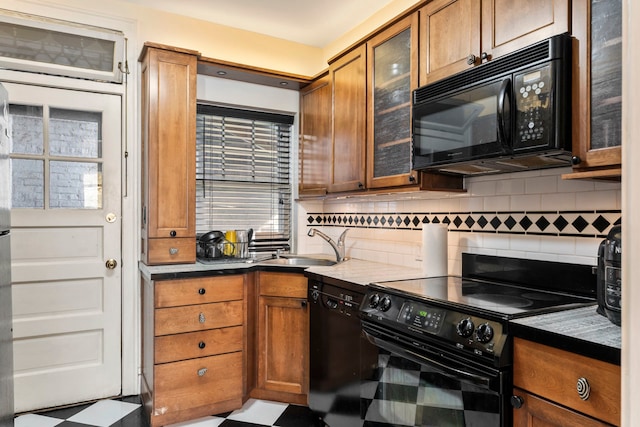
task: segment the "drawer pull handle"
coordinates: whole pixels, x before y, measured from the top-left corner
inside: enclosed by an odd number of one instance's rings
[[[169,249],[169,251],[170,255],[174,255],[178,253],[179,251],[179,249],[177,248],[173,248],[173,247]]]
[[[206,293],[206,289],[204,288],[200,288],[198,291],[198,292],[200,295],[204,295]]]
[[[202,342],[199,342],[198,346],[200,349],[204,349],[206,347],[206,343],[204,341],[200,341]]]
[[[588,400],[590,396],[590,385],[587,379],[583,377],[580,377],[577,382],[576,389],[580,398],[584,401]]]
[[[199,323],[204,324],[206,320],[206,318],[204,314],[205,313],[200,313],[199,316]]]
[[[202,368],[198,370],[197,373],[199,377],[203,377],[207,371],[208,369],[206,368]]]

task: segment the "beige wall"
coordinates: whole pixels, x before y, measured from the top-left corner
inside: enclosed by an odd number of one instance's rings
[[[314,76],[327,67],[327,59],[359,40],[387,21],[421,0],[395,0],[373,16],[344,35],[335,34],[336,40],[322,49],[212,23],[153,10],[119,0],[99,1],[73,0],[3,0],[1,7],[6,9],[78,22],[88,23],[125,31],[125,35],[132,41],[129,48],[132,53],[139,53],[143,43],[148,41],[200,51],[203,56],[247,65],[305,76]],[[124,22],[137,34],[132,34],[122,27]],[[309,19],[319,19],[310,15]]]

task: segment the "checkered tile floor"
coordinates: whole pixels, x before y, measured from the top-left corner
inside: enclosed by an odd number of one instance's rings
[[[124,398],[111,400],[104,400],[93,403],[36,414],[29,414],[18,416],[15,420],[15,427],[86,427],[90,426],[105,427],[148,427],[149,423],[143,410],[138,395]],[[313,416],[307,407],[268,401],[249,399],[241,409],[229,413],[212,416],[173,425],[168,427],[252,427],[268,426],[289,427],[311,427],[315,426]]]

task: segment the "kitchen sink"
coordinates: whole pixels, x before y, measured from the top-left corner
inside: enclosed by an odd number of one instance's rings
[[[265,260],[260,262],[263,264],[278,265],[307,266],[328,266],[335,265],[336,261],[327,259],[317,258],[304,257],[300,256],[286,256],[288,257],[283,257]]]

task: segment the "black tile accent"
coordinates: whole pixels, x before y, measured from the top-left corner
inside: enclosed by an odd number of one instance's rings
[[[490,225],[495,229],[499,229],[498,228],[502,223],[502,221],[496,216],[490,221]]]
[[[582,216],[578,216],[572,223],[573,227],[580,232],[582,232],[589,224]]]
[[[514,229],[513,228],[517,223],[517,221],[510,215],[505,221],[504,223],[507,227],[510,230]]]
[[[529,229],[533,223],[532,222],[529,218],[529,217],[525,215],[520,221],[520,225],[522,226],[525,231]]]
[[[592,224],[601,234],[603,232],[611,225],[609,221],[605,219],[602,215],[599,215],[596,219]]]
[[[466,227],[472,228],[473,226],[476,222],[471,215],[470,215],[466,218],[465,223],[468,226]]]
[[[553,222],[553,223],[556,228],[561,232],[565,229],[568,224],[569,224],[564,217],[560,216]]]
[[[568,211],[484,212],[448,212],[397,214],[372,214],[366,213],[322,215],[314,213],[309,214],[307,221],[311,226],[315,220],[317,225],[377,228],[390,228],[419,230],[422,224],[427,224],[431,223],[448,225],[449,232],[485,232],[503,234],[518,234],[578,237],[602,237],[606,235],[610,227],[621,222],[620,211],[603,210],[601,211]]]
[[[550,222],[543,216],[541,216],[535,223],[539,230],[544,231],[550,224]]]

